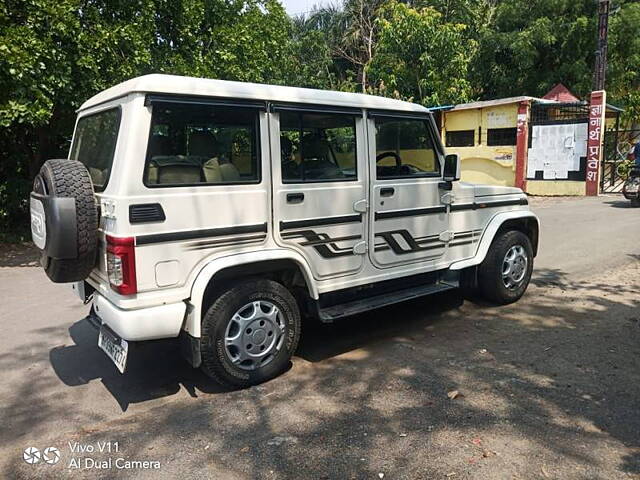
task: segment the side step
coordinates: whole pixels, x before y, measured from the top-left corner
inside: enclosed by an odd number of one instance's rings
[[[349,302],[318,309],[319,317],[322,322],[330,323],[339,318],[353,315],[386,306],[418,298],[424,296],[453,289],[459,286],[454,283],[449,283],[440,282],[431,284],[418,286],[403,290],[383,294]]]

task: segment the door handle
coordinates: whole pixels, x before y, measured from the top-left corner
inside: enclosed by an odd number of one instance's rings
[[[286,199],[287,203],[294,204],[298,204],[303,202],[304,200],[304,193],[297,192],[299,193],[289,193],[286,195]]]
[[[391,187],[386,187],[388,188],[382,188],[380,191],[380,196],[383,197],[390,197],[394,195],[395,191],[395,189]]]
[[[355,202],[353,206],[354,211],[357,212],[362,213],[366,213],[368,208],[368,203],[366,199],[362,199]]]

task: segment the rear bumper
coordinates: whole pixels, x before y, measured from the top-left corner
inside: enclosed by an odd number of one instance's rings
[[[186,304],[182,302],[133,310],[124,310],[117,307],[100,294],[96,293],[93,300],[93,305],[96,316],[104,323],[108,325],[117,335],[128,341],[139,341],[178,337],[185,317]]]

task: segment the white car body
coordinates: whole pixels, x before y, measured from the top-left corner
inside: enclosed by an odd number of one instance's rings
[[[376,179],[375,114],[431,120],[428,109],[411,103],[368,95],[161,75],[150,75],[126,81],[91,98],[78,110],[78,119],[112,108],[120,108],[120,125],[110,177],[104,190],[96,193],[101,212],[100,233],[103,240],[98,265],[87,280],[96,290],[92,303],[101,320],[125,340],[134,341],[176,337],[183,331],[199,339],[208,289],[223,281],[222,272],[261,272],[261,265],[288,265],[298,270],[297,284],[303,285],[311,302],[320,302],[323,295],[347,289],[432,272],[455,277],[456,271],[481,264],[496,233],[507,221],[528,231],[536,248],[538,223],[522,191],[512,187],[482,186],[453,182],[450,190],[442,189],[443,175],[412,178]],[[259,181],[243,184],[145,187],[143,179],[155,95],[175,101],[256,102],[259,134]],[[357,164],[355,180],[295,184],[283,182],[281,169],[280,112],[289,105],[304,110],[350,109],[355,119]],[[109,286],[104,237],[134,237],[137,293],[123,296]],[[162,221],[131,223],[130,206],[160,203],[166,219]],[[437,158],[441,173],[445,152],[436,134]],[[427,238],[435,247],[428,250],[414,240]],[[305,195],[301,203],[289,203],[287,195]],[[391,196],[383,196],[384,189],[393,189]]]

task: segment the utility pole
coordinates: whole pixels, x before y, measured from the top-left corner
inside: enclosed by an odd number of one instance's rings
[[[606,77],[607,63],[608,22],[610,6],[610,0],[598,0],[598,13],[599,17],[598,26],[598,37],[594,73],[593,90],[596,91],[604,90]]]

